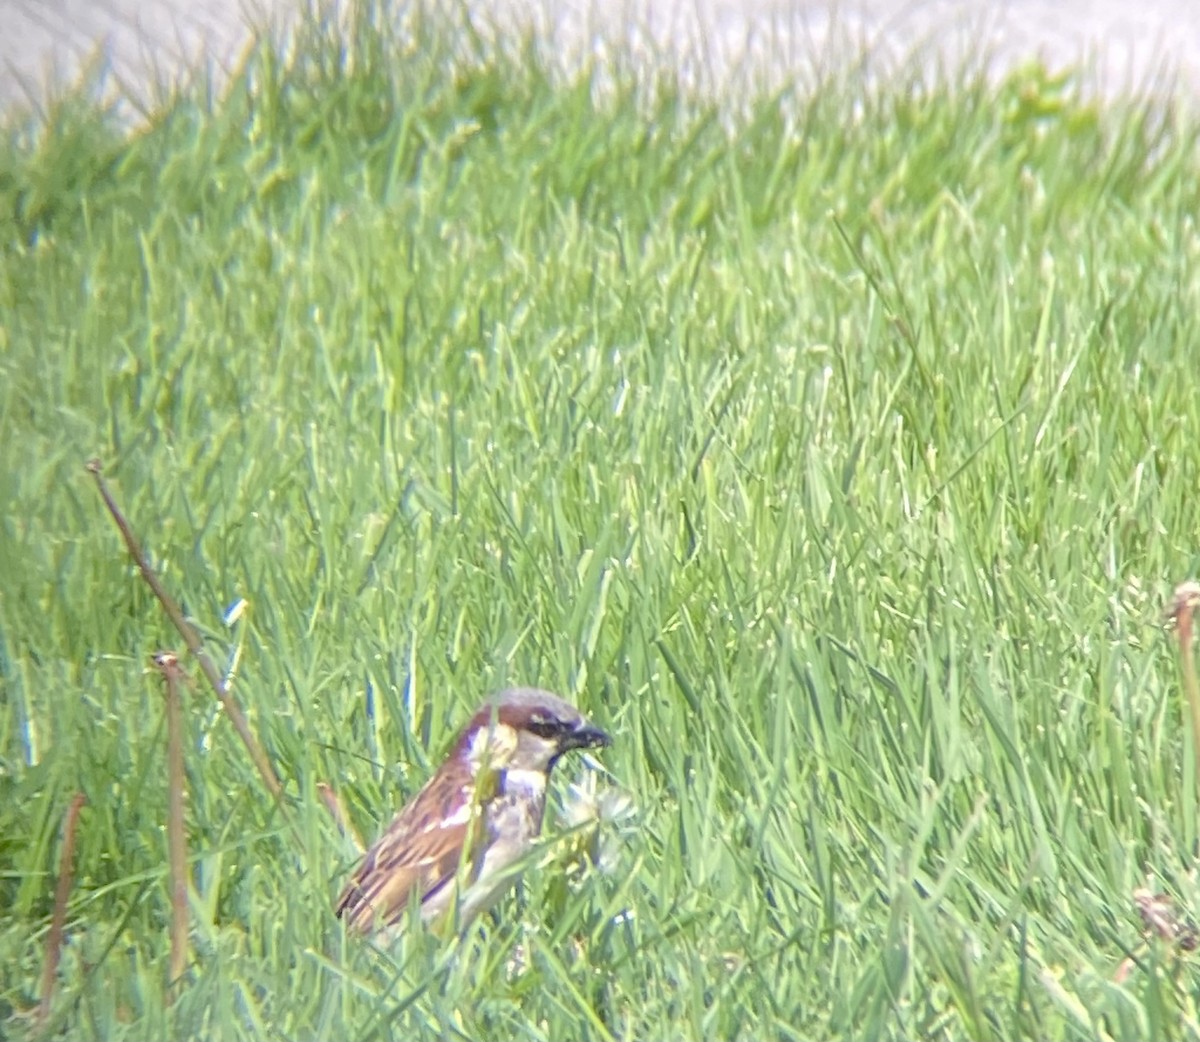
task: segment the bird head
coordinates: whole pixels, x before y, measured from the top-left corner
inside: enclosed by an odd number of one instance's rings
[[[586,719],[574,706],[550,692],[533,688],[512,688],[501,692],[479,708],[460,735],[453,753],[476,767],[485,763],[493,770],[513,769],[549,773],[561,755],[572,750],[608,746],[611,741],[609,735]]]

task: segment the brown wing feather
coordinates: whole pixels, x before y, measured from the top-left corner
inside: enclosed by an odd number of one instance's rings
[[[351,928],[363,932],[395,923],[403,917],[414,891],[424,900],[457,873],[470,824],[461,814],[456,825],[441,825],[461,807],[472,808],[474,795],[470,772],[465,764],[449,761],[395,817],[385,832],[367,852],[364,859],[339,898],[336,911]]]

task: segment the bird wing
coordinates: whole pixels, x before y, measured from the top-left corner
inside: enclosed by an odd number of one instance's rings
[[[364,932],[397,922],[404,914],[415,891],[423,901],[455,876],[463,859],[463,848],[478,812],[470,771],[443,770],[436,774],[398,814],[380,838],[373,845],[340,896],[335,913],[353,929]]]

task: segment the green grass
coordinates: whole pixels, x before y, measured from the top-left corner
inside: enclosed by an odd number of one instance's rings
[[[993,87],[969,76],[918,89],[916,72],[867,88],[848,77],[748,101],[735,113],[618,69],[608,89],[552,75],[532,50],[483,44],[430,17],[391,37],[370,13],[343,38],[314,30],[287,64],[261,47],[219,103],[185,91],[132,135],[70,98],[39,128],[13,124],[0,153],[0,692],[0,1034],[31,1033],[64,813],[74,791],[86,793],[52,1035],[77,1038],[1199,1038],[1197,958],[1144,942],[1131,893],[1147,882],[1195,910],[1198,792],[1162,608],[1174,583],[1196,571],[1200,441],[1200,173],[1195,126],[1164,103],[1085,104],[1070,83],[1032,67]],[[483,930],[456,945],[414,935],[385,952],[346,938],[330,907],[354,860],[315,792],[328,779],[368,838],[418,785],[474,703],[506,682],[538,683],[570,695],[617,739],[600,758],[639,810],[616,873],[564,872],[561,843]],[[164,697],[149,654],[182,644],[132,566],[83,466],[97,455],[163,578],[210,640],[285,784],[295,832],[283,821],[205,686],[188,695],[188,841],[193,863],[192,965],[178,1002],[169,1006]],[[1139,961],[1122,985],[1112,977],[1129,952]],[[229,627],[222,613],[243,596],[248,611]]]

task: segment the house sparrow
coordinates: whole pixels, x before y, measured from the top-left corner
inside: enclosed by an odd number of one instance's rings
[[[459,736],[447,759],[369,850],[337,902],[336,914],[361,933],[402,928],[412,894],[419,896],[421,920],[428,924],[455,917],[460,928],[489,907],[515,880],[516,872],[508,870],[530,850],[542,827],[548,778],[556,761],[569,750],[607,746],[612,739],[582,716],[574,706],[549,692],[529,687],[505,690],[479,708]]]

